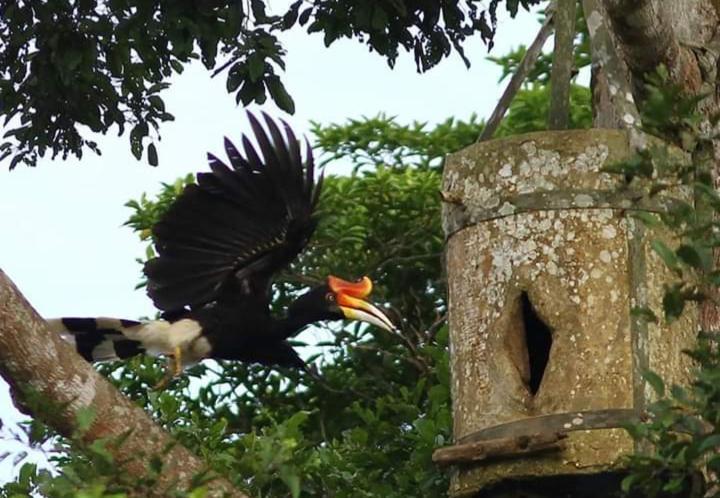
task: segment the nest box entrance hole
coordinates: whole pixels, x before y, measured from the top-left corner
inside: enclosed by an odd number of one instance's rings
[[[532,396],[536,395],[542,383],[548,362],[553,341],[551,329],[542,319],[537,312],[526,291],[522,291],[514,305],[515,310],[512,315],[507,344],[513,357],[525,387]]]
[[[529,372],[528,389],[534,396],[539,390],[547,366],[552,345],[552,333],[548,325],[544,323],[535,310],[531,302],[527,293],[523,291],[520,296],[522,314],[522,318],[527,352]]]

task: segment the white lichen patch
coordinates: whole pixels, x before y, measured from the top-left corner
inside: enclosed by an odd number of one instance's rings
[[[599,254],[599,259],[604,263],[610,263],[612,260],[612,253],[607,250],[602,250]]]
[[[607,239],[611,239],[615,237],[617,235],[617,231],[613,225],[606,225],[602,230],[601,234],[603,238]]]
[[[471,221],[478,217],[476,211],[493,210],[501,206],[503,216],[515,213],[502,201],[512,195],[549,192],[570,188],[575,189],[608,188],[613,182],[612,175],[597,175],[610,154],[607,145],[596,143],[589,145],[571,157],[563,156],[549,144],[546,146],[533,140],[526,140],[517,147],[498,150],[470,159],[467,154],[459,153],[457,162],[452,162],[445,168],[443,189],[451,198],[459,199],[469,212]],[[586,195],[579,199],[581,207],[592,207],[593,199]],[[483,164],[496,164],[500,167],[494,171],[483,168]],[[566,204],[569,199],[562,199]]]
[[[502,216],[507,216],[513,214],[514,214],[516,209],[514,205],[506,201],[498,211],[498,213]]]
[[[602,24],[603,22],[603,17],[601,13],[594,9],[587,18],[587,23],[588,29],[591,35],[594,35]]]
[[[96,380],[95,375],[91,374],[83,378],[78,375],[74,375],[69,382],[65,383],[64,389],[73,400],[71,401],[70,406],[74,411],[92,405],[96,395]]]
[[[587,194],[577,194],[574,199],[574,202],[577,207],[583,208],[592,206],[594,202],[593,197]]]

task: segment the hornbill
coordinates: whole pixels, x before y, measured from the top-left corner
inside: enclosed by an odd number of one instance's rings
[[[373,288],[368,276],[352,282],[331,276],[292,302],[283,317],[271,316],[272,278],[295,259],[308,243],[317,225],[315,210],[321,190],[322,177],[315,183],[313,152],[307,142],[304,163],[300,143],[286,122],[279,126],[263,112],[267,132],[253,114],[247,113],[260,153],[246,136],[241,137],[244,155],[226,138],[224,143],[230,166],[208,153],[210,172],[197,173],[196,182],[187,186],[152,229],[157,256],[146,263],[147,291],[157,308],[162,311],[161,319],[144,322],[106,318],[64,318],[49,320],[50,326],[75,344],[77,351],[88,361],[123,359],[142,353],[169,356],[171,360],[170,376],[179,374],[184,367],[206,358],[233,360],[283,367],[305,367],[303,361],[287,340],[316,321],[346,319],[363,321],[389,331],[396,329],[382,311],[365,300]]]

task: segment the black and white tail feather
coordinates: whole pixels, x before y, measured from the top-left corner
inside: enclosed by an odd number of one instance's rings
[[[129,338],[137,335],[137,330],[143,327],[143,323],[136,321],[101,317],[95,318],[67,318],[47,319],[48,324],[52,332],[60,334],[63,339],[74,345],[78,353],[88,361],[108,361],[129,358],[138,354],[146,353],[146,349],[143,345],[142,341]]]
[[[188,353],[184,359],[186,364],[198,362],[210,351],[200,340],[201,332],[199,324],[192,320],[181,320],[171,323],[164,320],[154,320],[143,322],[103,317],[93,318],[76,318],[67,317],[47,320],[50,329],[75,346],[78,353],[89,362],[126,359],[139,354],[159,355],[172,354],[176,347],[180,347]]]

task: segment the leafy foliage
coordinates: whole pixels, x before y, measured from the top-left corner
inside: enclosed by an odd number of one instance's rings
[[[121,136],[128,127],[131,152],[140,160],[144,151],[151,166],[159,162],[155,141],[160,140],[160,124],[173,119],[161,96],[171,75],[182,73],[184,66],[196,58],[214,74],[227,71],[226,87],[242,105],[265,102],[268,92],[280,109],[294,113],[294,102],[278,75],[284,68],[284,51],[277,34],[298,25],[306,27],[308,33],[323,32],[326,46],[341,38],[355,38],[394,64],[400,48],[413,52],[418,70],[429,70],[454,49],[469,66],[461,45],[478,31],[486,42],[491,42],[496,26],[496,10],[503,0],[492,0],[486,9],[479,0],[446,0],[438,3],[415,0],[332,0],[294,1],[282,15],[267,13],[265,0],[237,1],[208,0],[192,2],[116,0],[0,1],[0,115],[8,129],[0,146],[0,161],[10,157],[10,169],[21,163],[33,165],[47,153],[64,158],[71,154],[80,158],[86,149],[100,153],[96,143],[88,137],[88,132],[104,134],[115,128]],[[527,8],[540,0],[504,0],[513,17],[520,6]]]
[[[538,130],[545,129],[550,106],[549,102],[550,94],[550,86],[538,85],[533,85],[518,93],[511,106],[511,111],[501,123],[496,133],[498,137]],[[570,90],[570,109],[569,128],[589,128],[592,124],[591,96],[589,88],[578,85],[572,85]]]
[[[483,125],[474,114],[467,123],[451,118],[437,125],[431,130],[426,130],[427,124],[415,122],[407,126],[399,125],[394,118],[381,114],[373,118],[353,119],[344,124],[334,124],[324,127],[317,123],[313,123],[313,132],[316,137],[316,143],[325,153],[324,163],[342,159],[350,159],[355,166],[356,171],[361,168],[383,166],[401,168],[411,160],[416,167],[423,169],[439,168],[445,155],[474,143],[482,130]]]
[[[436,65],[455,49],[468,67],[470,63],[464,53],[462,43],[478,31],[485,42],[492,42],[496,26],[496,12],[501,0],[491,0],[486,10],[478,0],[427,2],[419,0],[378,0],[371,2],[360,0],[317,0],[300,14],[301,23],[311,15],[315,20],[308,25],[308,32],[323,31],[326,46],[341,37],[357,37],[373,50],[386,57],[390,66],[394,65],[400,47],[413,52],[418,71],[425,71]],[[505,6],[514,18],[520,5],[526,9],[540,2],[537,0],[508,0]],[[291,8],[297,12],[303,2],[297,1]]]
[[[667,146],[651,146],[628,160],[612,166],[609,170],[624,175],[629,187],[639,190],[648,198],[655,198],[669,191],[676,199],[662,213],[638,215],[638,219],[648,227],[663,229],[672,236],[671,240],[655,240],[650,244],[653,250],[665,264],[674,280],[666,285],[662,306],[662,314],[667,322],[678,319],[687,308],[688,303],[702,301],[709,296],[716,296],[720,272],[714,267],[713,254],[720,246],[720,240],[717,235],[720,200],[709,171],[713,136],[702,123],[706,119],[697,110],[699,96],[687,95],[670,83],[665,69],[661,67],[648,78],[642,120],[645,130],[681,147],[689,156],[670,151]],[[717,332],[704,331],[700,334],[696,347],[686,353],[698,363],[692,386],[667,386],[657,374],[647,371],[646,379],[659,399],[648,408],[649,421],[629,427],[631,435],[646,448],[645,452],[631,458],[632,471],[623,483],[623,490],[650,497],[671,496],[720,496],[716,484],[720,459],[715,455],[720,444],[718,381],[720,377],[720,361]],[[659,310],[643,308],[636,310],[636,316],[648,321],[657,321]],[[702,472],[706,465],[713,485],[708,487]]]

